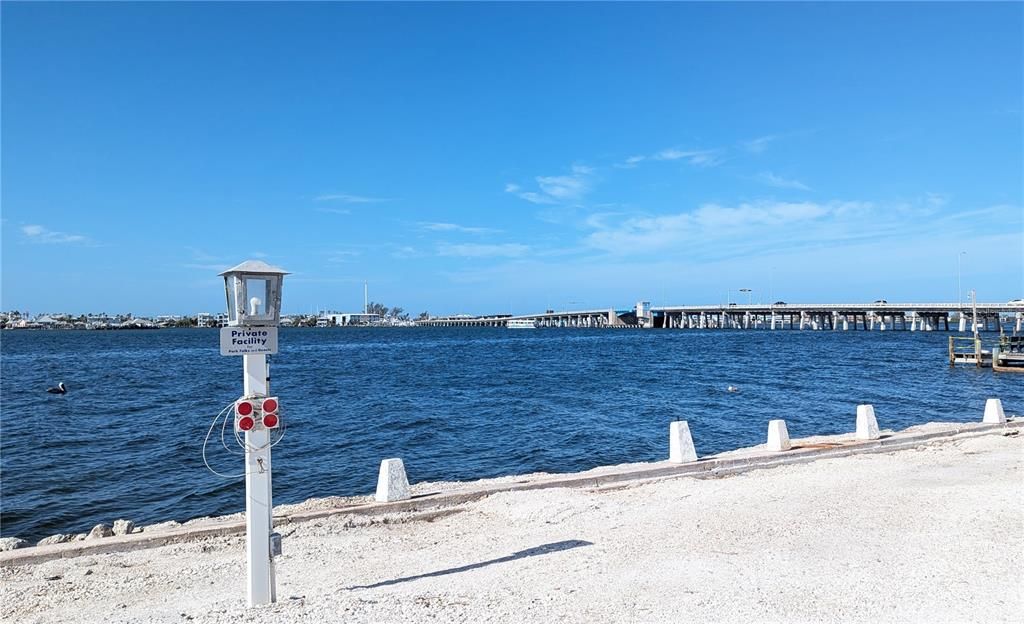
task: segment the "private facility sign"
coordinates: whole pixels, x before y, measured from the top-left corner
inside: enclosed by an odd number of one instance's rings
[[[274,326],[235,326],[221,328],[220,337],[220,353],[225,356],[236,355],[263,354],[276,354],[278,350],[278,328]]]

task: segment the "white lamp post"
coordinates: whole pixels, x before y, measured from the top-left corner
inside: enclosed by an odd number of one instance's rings
[[[219,274],[224,277],[227,303],[228,326],[221,329],[221,355],[243,355],[244,396],[235,403],[235,435],[244,435],[245,456],[248,598],[249,607],[276,602],[276,593],[271,535],[273,530],[272,508],[271,431],[279,426],[277,398],[269,396],[269,377],[265,355],[277,352],[277,326],[279,322],[283,279],[288,272],[260,261],[249,260]]]

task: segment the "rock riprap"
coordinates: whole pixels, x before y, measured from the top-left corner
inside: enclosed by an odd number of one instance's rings
[[[132,520],[118,519],[113,524],[112,530],[114,535],[127,535],[134,532],[135,526]]]
[[[8,551],[16,549],[28,547],[31,544],[26,540],[15,537],[6,537],[4,538],[0,538],[0,551]]]
[[[75,540],[75,534],[56,534],[42,539],[37,542],[37,546],[44,546],[69,542]]]
[[[100,538],[109,537],[114,534],[110,526],[105,524],[97,524],[89,533],[86,538],[88,540]]]

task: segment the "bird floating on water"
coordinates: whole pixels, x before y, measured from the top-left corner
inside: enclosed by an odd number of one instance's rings
[[[733,393],[738,392],[739,392],[739,388],[737,386],[729,385],[727,388],[727,392]]]
[[[60,382],[57,387],[52,387],[47,389],[47,392],[53,394],[63,394],[67,393],[67,389],[64,382]]]

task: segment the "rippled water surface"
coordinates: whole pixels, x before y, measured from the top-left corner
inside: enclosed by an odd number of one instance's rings
[[[985,397],[1001,396],[1008,413],[1024,411],[1024,378],[971,368],[948,368],[946,333],[870,332],[635,330],[510,330],[499,328],[421,328],[413,329],[281,329],[279,354],[271,358],[272,392],[280,396],[287,436],[274,450],[274,503],[298,502],[310,497],[372,493],[380,459],[402,456],[412,481],[471,479],[537,471],[565,472],[624,462],[665,459],[669,421],[688,419],[699,453],[707,454],[763,442],[768,419],[785,418],[792,436],[839,433],[853,429],[857,403],[874,403],[881,427],[897,429],[927,421],[980,420]],[[123,516],[142,523],[243,511],[245,489],[240,479],[225,480],[206,471],[200,450],[213,416],[241,394],[241,358],[220,356],[216,329],[101,332],[3,332],[0,458],[2,465],[2,535],[36,539],[58,532],[81,532]],[[242,459],[225,451],[218,440],[210,445],[211,465],[223,472],[239,472]],[[71,389],[67,395],[49,395],[44,390],[62,380]]]

